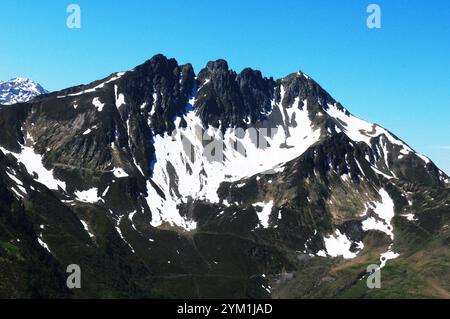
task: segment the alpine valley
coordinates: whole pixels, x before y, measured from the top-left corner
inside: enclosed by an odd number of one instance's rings
[[[116,73],[95,82],[37,96],[32,101],[0,107],[0,297],[7,298],[450,298],[450,179],[426,157],[418,153],[388,130],[355,117],[307,75],[298,71],[278,80],[263,77],[261,72],[248,68],[238,74],[230,69],[224,60],[211,61],[197,75],[190,64],[179,65],[176,60],[159,54],[131,71]],[[69,289],[66,284],[68,265],[79,264],[81,271],[81,289]],[[381,289],[367,287],[367,266],[380,265]]]

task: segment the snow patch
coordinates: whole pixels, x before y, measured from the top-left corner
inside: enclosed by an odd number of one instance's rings
[[[124,242],[128,245],[132,252],[132,253],[136,253],[135,252],[134,248],[130,245],[123,235],[121,230],[120,227],[120,223],[123,216],[120,216],[115,227],[116,230],[119,235]]]
[[[57,97],[58,99],[68,97],[79,96],[88,93],[94,92],[98,89],[102,88],[107,84],[116,80],[123,76],[126,73],[124,72],[119,72],[108,80],[101,83],[93,88],[84,90],[79,92]]]
[[[431,162],[430,159],[429,159],[425,156],[416,152],[415,154],[420,158],[427,164],[429,164]]]
[[[343,234],[337,229],[334,235],[328,237],[324,237],[325,246],[327,252],[329,256],[336,257],[341,256],[345,259],[351,259],[356,257],[358,253],[351,252],[350,250],[352,243],[350,239],[344,234]],[[360,249],[362,250],[363,242],[358,243]]]
[[[92,104],[97,108],[98,112],[102,112],[103,108],[105,104],[100,101],[98,97],[97,97],[92,100]]]
[[[381,254],[380,258],[381,266],[380,264],[380,269],[384,267],[386,264],[388,260],[392,260],[397,258],[400,256],[399,254],[392,251],[392,243],[389,247],[388,251],[382,254]]]
[[[114,176],[117,178],[124,178],[130,176],[121,168],[115,168],[113,171]]]
[[[125,98],[123,94],[122,93],[118,94],[118,86],[116,85],[114,86],[115,94],[115,103],[117,108],[119,109],[121,106],[126,104],[125,102]]]
[[[98,189],[96,188],[92,188],[84,191],[75,191],[75,196],[82,202],[91,203],[93,204],[98,202],[102,200],[97,194],[98,194]]]
[[[27,195],[27,191],[26,190],[23,186],[23,183],[17,178],[13,175],[8,172],[6,172],[7,176],[17,185],[11,189],[18,197],[23,199],[25,197],[22,195]],[[17,190],[15,189],[16,187],[17,189]]]
[[[89,231],[88,225],[85,221],[81,220],[80,221],[82,224],[85,230],[91,238],[95,237],[94,234]]]
[[[0,150],[5,154],[10,154],[16,158],[18,162],[22,163],[25,167],[30,175],[34,177],[35,180],[44,185],[48,188],[52,190],[57,190],[60,188],[66,191],[66,183],[57,179],[53,175],[53,169],[51,170],[46,169],[43,164],[43,156],[34,152],[34,150],[30,147],[25,146],[21,146],[21,153],[16,153],[12,152],[0,147]]]
[[[269,218],[272,211],[273,205],[273,201],[268,201],[270,202],[260,202],[252,204],[252,206],[256,208],[259,221],[263,228],[268,228],[269,226]]]
[[[373,230],[378,230],[383,232],[390,236],[393,241],[394,237],[391,221],[395,214],[394,209],[394,202],[386,191],[382,187],[379,192],[379,194],[381,197],[381,202],[372,202],[365,207],[371,207],[378,218],[372,217],[368,218],[362,222],[362,226],[364,231]]]
[[[47,244],[45,243],[41,237],[38,237],[37,239],[39,244],[50,253],[51,253],[51,252]]]
[[[417,218],[414,214],[411,213],[407,213],[409,214],[406,214],[400,215],[404,217],[409,221],[415,221],[419,220]]]
[[[132,226],[134,230],[137,230],[134,224],[133,220],[134,216],[137,212],[136,210],[134,211],[128,215],[128,218],[131,223]]]

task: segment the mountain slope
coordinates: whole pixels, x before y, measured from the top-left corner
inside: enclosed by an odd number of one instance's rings
[[[35,82],[31,80],[24,78],[17,78],[7,81],[0,81],[0,105],[10,105],[15,103],[26,102],[30,101],[37,96],[42,94],[49,93],[42,86]]]
[[[9,269],[38,244],[42,247],[24,261],[54,271],[56,281],[18,289],[18,296],[125,297],[228,297],[251,298],[282,297],[396,297],[400,280],[405,296],[445,297],[449,290],[448,255],[449,178],[433,164],[383,127],[357,119],[307,75],[297,72],[278,80],[263,77],[259,71],[247,69],[237,74],[222,60],[211,62],[196,76],[191,65],[180,65],[174,60],[158,55],[131,71],[112,74],[103,80],[38,97],[31,102],[0,108],[0,125],[5,133],[0,136],[2,203],[0,226],[9,231],[1,233],[0,268]],[[359,286],[367,264],[379,263],[388,273],[386,284],[389,288],[381,293]],[[78,263],[83,271],[83,289],[72,291],[56,288],[64,285],[63,275],[67,264]],[[422,277],[427,289],[413,286],[413,279],[406,274],[411,267]],[[5,296],[18,285],[9,278],[0,289],[0,294]],[[20,222],[11,223],[12,210],[21,211]],[[413,261],[427,252],[426,263],[418,267]],[[54,268],[46,268],[41,254]]]

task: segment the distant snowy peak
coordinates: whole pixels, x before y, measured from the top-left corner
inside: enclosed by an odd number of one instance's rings
[[[17,77],[8,81],[0,81],[0,104],[5,105],[9,105],[17,103],[29,101],[39,95],[43,94],[48,93],[41,85],[29,79],[21,77]]]

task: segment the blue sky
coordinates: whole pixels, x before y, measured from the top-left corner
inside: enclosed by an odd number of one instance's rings
[[[158,53],[174,57],[181,63],[192,62],[197,72],[210,60],[224,57],[237,72],[248,66],[259,69],[267,76],[282,77],[299,69],[310,75],[355,115],[388,128],[418,151],[427,155],[449,174],[450,171],[450,2],[441,0],[373,0],[369,1],[353,0],[257,0],[173,1],[132,0],[122,1],[92,0],[55,1],[51,0],[28,1],[2,0],[0,14],[0,26],[2,33],[0,52],[0,80],[23,76],[34,79],[51,91],[95,80],[117,71],[130,69]],[[382,28],[374,30],[366,28],[366,8],[371,2],[380,5],[382,12]],[[78,31],[66,27],[66,8],[72,2],[81,6],[82,27]]]

